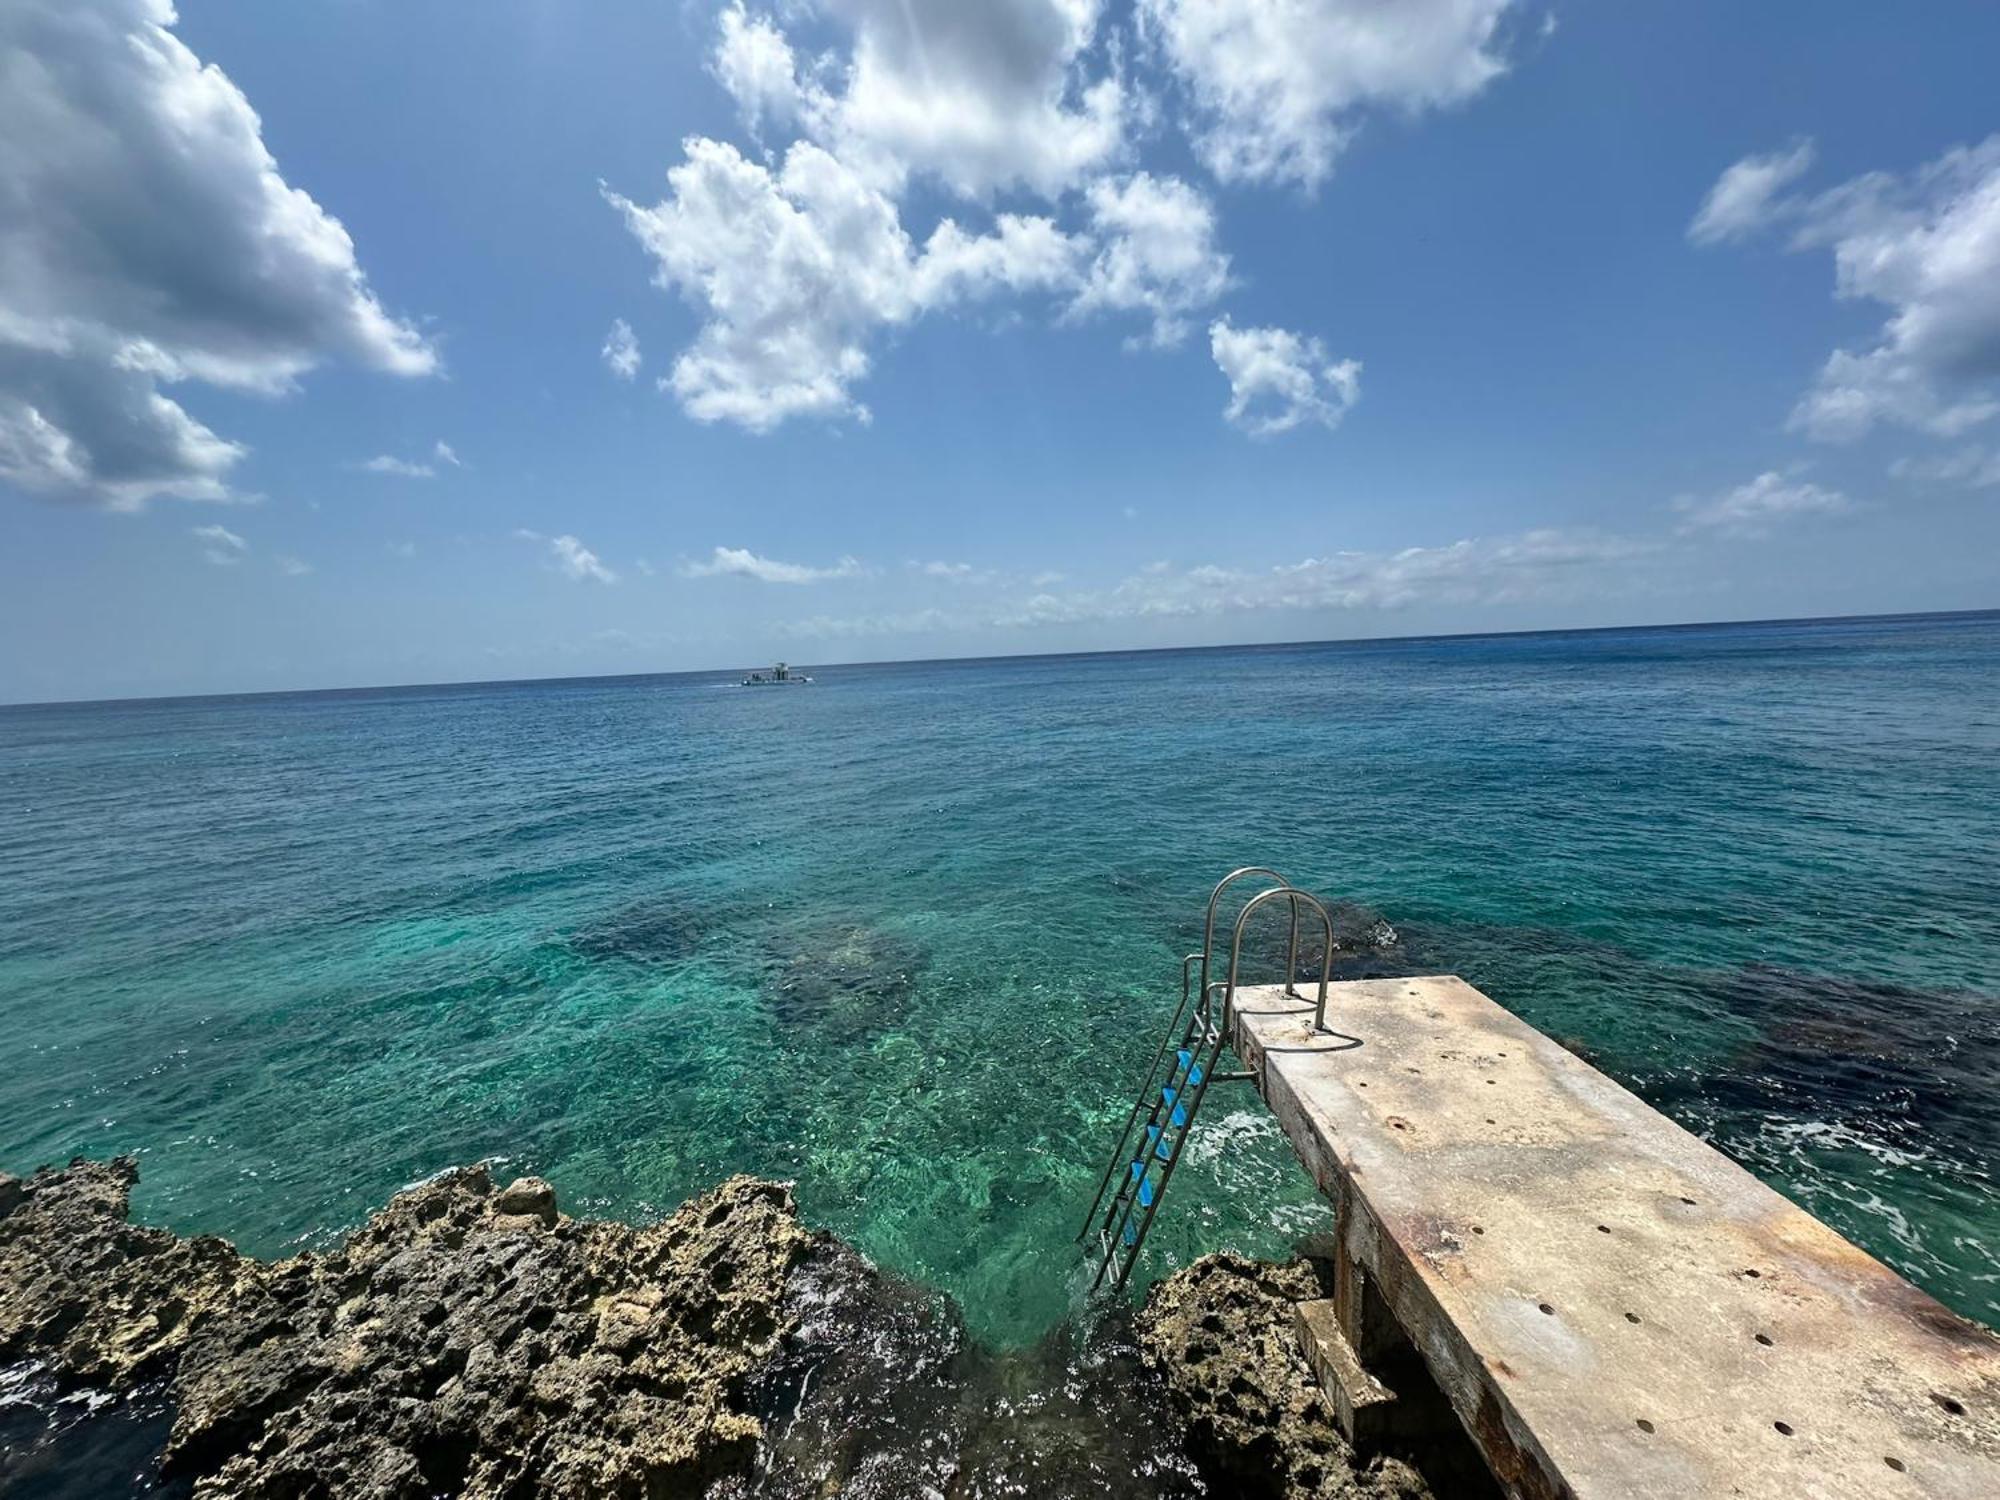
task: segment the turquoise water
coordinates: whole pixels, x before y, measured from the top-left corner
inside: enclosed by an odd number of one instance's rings
[[[1397,939],[1355,969],[1459,973],[1556,1035],[1958,1308],[2000,1322],[2000,1187],[2000,615],[823,669],[813,688],[744,692],[722,674],[0,709],[0,1168],[132,1150],[142,1154],[141,1214],[272,1254],[329,1241],[400,1186],[448,1164],[493,1155],[554,1179],[571,1210],[642,1218],[739,1169],[797,1179],[804,1211],[884,1263],[951,1291],[987,1340],[1030,1340],[1076,1305],[1074,1233],[1132,1074],[1151,1052],[1214,877],[1254,860],[1388,920]],[[1221,1246],[1275,1254],[1325,1214],[1255,1099],[1216,1092],[1148,1250],[1155,1273]]]

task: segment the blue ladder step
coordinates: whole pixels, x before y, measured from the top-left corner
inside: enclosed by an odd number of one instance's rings
[[[1121,1237],[1125,1245],[1130,1246],[1136,1244],[1137,1230],[1134,1224],[1128,1221],[1124,1227]]]
[[[1175,1128],[1184,1128],[1187,1123],[1187,1111],[1185,1106],[1177,1104],[1173,1110],[1170,1119],[1171,1125]]]
[[[1161,1161],[1171,1161],[1173,1153],[1171,1141],[1163,1138],[1156,1145],[1155,1154]]]
[[[1151,1180],[1146,1180],[1141,1184],[1138,1196],[1138,1201],[1141,1207],[1151,1207],[1155,1199],[1155,1192],[1154,1185]]]

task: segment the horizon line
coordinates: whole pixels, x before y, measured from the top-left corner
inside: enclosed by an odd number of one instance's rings
[[[1824,625],[1911,620],[1948,620],[2000,614],[2000,605],[1957,610],[1888,612],[1822,616],[1790,616],[1502,630],[1439,632],[1383,636],[1356,636],[1178,646],[1111,647],[1086,650],[928,656],[803,664],[816,671],[1040,660],[1075,660],[1101,657],[1408,644],[1416,643],[1776,626]],[[726,675],[756,667],[724,665],[670,670],[507,678],[482,678],[194,693],[12,701],[0,702],[0,710],[182,702],[503,687]]]

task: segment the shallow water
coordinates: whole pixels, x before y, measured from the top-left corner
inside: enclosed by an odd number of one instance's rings
[[[1365,961],[1385,971],[1456,971],[1589,1057],[1959,1309],[1999,1322],[2000,994],[2000,615],[823,669],[812,688],[743,692],[720,674],[0,710],[0,1168],[131,1150],[143,1156],[138,1215],[271,1254],[331,1240],[400,1186],[445,1165],[493,1155],[553,1179],[570,1211],[644,1218],[735,1170],[795,1177],[806,1216],[960,1301],[973,1334],[994,1345],[1034,1343],[1077,1303],[1075,1233],[1132,1074],[1151,1053],[1213,878],[1251,860],[1387,918],[1398,941]],[[1217,1093],[1147,1250],[1155,1274],[1214,1247],[1275,1254],[1325,1214],[1256,1100]]]

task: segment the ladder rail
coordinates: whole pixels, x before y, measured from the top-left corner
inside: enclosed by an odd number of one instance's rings
[[[1220,1030],[1206,1030],[1206,1050],[1199,1055],[1200,1076],[1186,1100],[1186,1116],[1179,1137],[1164,1160],[1150,1205],[1144,1205],[1144,1215],[1130,1244],[1121,1247],[1120,1241],[1138,1203],[1137,1185],[1146,1178],[1135,1179],[1126,1210],[1112,1236],[1110,1253],[1100,1266],[1093,1292],[1116,1259],[1118,1268],[1111,1290],[1122,1290],[1137,1263],[1175,1171],[1185,1153],[1199,1109],[1211,1082],[1215,1081],[1215,1068],[1225,1041]],[[1153,1170],[1149,1162],[1146,1174]],[[1128,1252],[1120,1256],[1120,1248]]]
[[[1148,1127],[1159,1119],[1159,1067],[1175,1046],[1175,1033],[1180,1030],[1191,992],[1199,997],[1198,1009],[1208,1030],[1215,1027],[1211,1008],[1213,947],[1216,910],[1225,891],[1237,881],[1254,877],[1275,882],[1277,888],[1292,889],[1290,880],[1272,868],[1246,865],[1229,871],[1212,889],[1205,911],[1202,950],[1182,957],[1182,999],[1145,1074],[1077,1237],[1080,1242],[1088,1235],[1114,1179],[1127,1164],[1126,1153],[1141,1115],[1151,1105]],[[1298,929],[1297,906],[1294,901],[1286,984],[1296,970]],[[1200,985],[1190,988],[1190,970],[1198,961],[1200,969]],[[1179,1044],[1186,1047],[1192,1028],[1182,1033]],[[1106,1215],[1106,1222],[1115,1211],[1116,1199]]]
[[[1182,959],[1182,998],[1147,1071],[1077,1237],[1080,1241],[1088,1234],[1113,1178],[1123,1165],[1134,1127],[1150,1099],[1157,1100],[1155,1085],[1160,1065],[1174,1045],[1175,1032],[1187,1010],[1190,994],[1190,970],[1204,956],[1190,953]]]
[[[1154,1087],[1152,1110],[1135,1157],[1127,1158],[1123,1150],[1113,1168],[1127,1168],[1105,1209],[1098,1231],[1099,1237],[1120,1235],[1138,1203],[1152,1167],[1147,1154],[1155,1150],[1170,1126],[1184,1135],[1192,1123],[1198,1100],[1186,1092],[1190,1086],[1183,1078],[1180,1054],[1189,1056],[1188,1073],[1201,1072],[1200,1091],[1214,1078],[1214,1058],[1206,1054],[1215,1034],[1204,1010],[1197,1010],[1188,1020],[1177,1041],[1169,1034],[1177,1059],[1165,1076],[1167,1082]],[[1164,1186],[1155,1185],[1155,1197]],[[1135,1173],[1128,1169],[1136,1167],[1143,1169]],[[1160,1124],[1163,1113],[1168,1123]]]
[[[1111,1288],[1122,1290],[1138,1260],[1188,1142],[1211,1083],[1255,1079],[1253,1071],[1217,1072],[1217,1063],[1230,1040],[1245,932],[1257,910],[1272,901],[1285,900],[1290,914],[1284,993],[1303,1002],[1306,998],[1297,988],[1301,911],[1317,915],[1324,939],[1313,1030],[1324,1031],[1335,944],[1333,922],[1326,903],[1264,867],[1245,866],[1226,875],[1211,894],[1205,919],[1203,951],[1182,958],[1182,997],[1143,1082],[1078,1238],[1084,1238],[1096,1222],[1101,1259],[1091,1290],[1094,1295],[1115,1269]],[[1231,927],[1227,978],[1212,979],[1215,912],[1225,889],[1236,880],[1261,876],[1278,882],[1246,900]],[[1128,1156],[1142,1112],[1147,1120],[1134,1156]],[[1191,971],[1199,963],[1200,987],[1190,988]],[[1160,1068],[1171,1050],[1175,1059],[1162,1078]],[[1214,996],[1221,991],[1220,1017],[1216,1016]]]

